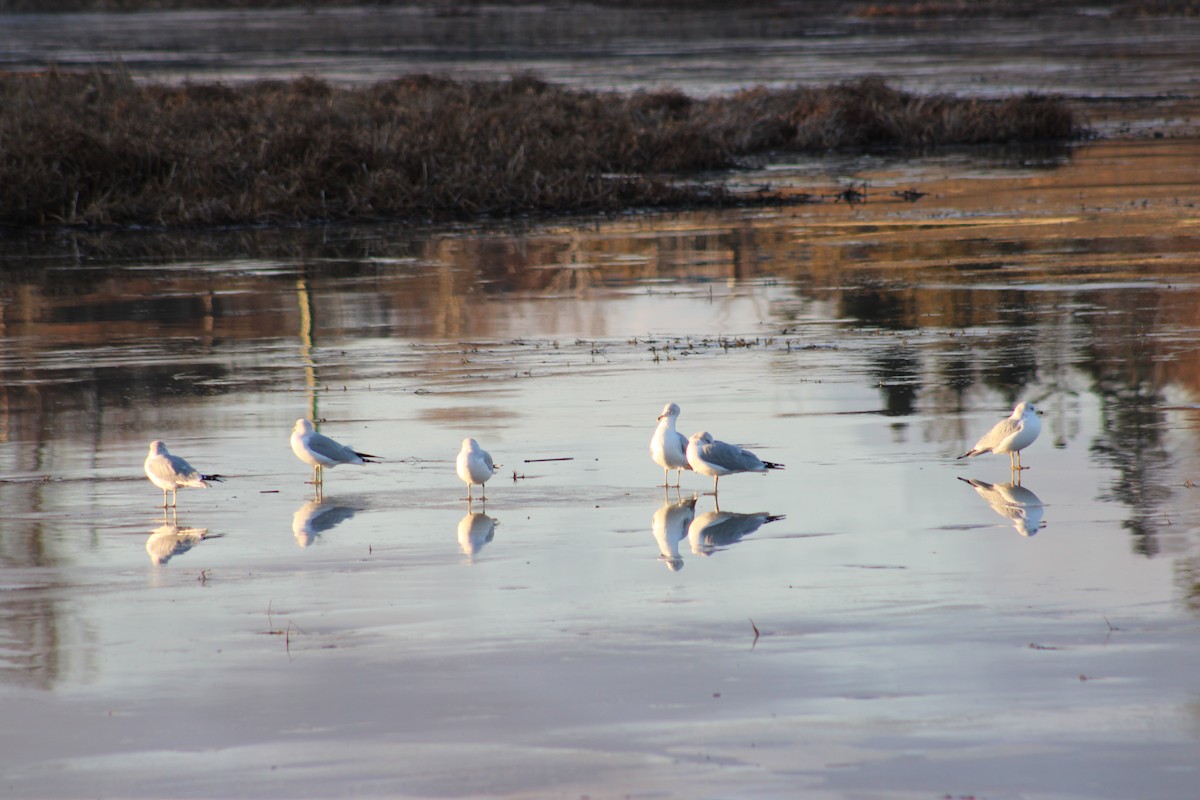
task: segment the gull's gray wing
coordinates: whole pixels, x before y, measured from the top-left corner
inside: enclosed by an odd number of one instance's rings
[[[1001,446],[1004,442],[1020,433],[1024,426],[1023,420],[1014,420],[1010,417],[999,422],[986,434],[980,439],[972,449],[976,451],[983,451],[992,450]]]
[[[353,462],[359,460],[357,453],[352,449],[322,434],[314,432],[308,439],[308,446],[316,453],[331,460],[341,462]]]
[[[709,463],[731,472],[756,471],[764,471],[766,467],[760,458],[751,452],[719,440],[700,446],[700,452],[704,460]]]
[[[201,477],[198,472],[183,458],[173,455],[159,455],[149,460],[147,467],[156,477],[169,481],[199,481]]]
[[[686,457],[689,442],[688,437],[676,431],[675,434],[678,440],[679,446],[683,455],[683,459],[684,463],[682,468],[693,472],[693,467],[688,462]]]

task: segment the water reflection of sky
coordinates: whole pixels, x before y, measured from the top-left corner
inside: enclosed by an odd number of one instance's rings
[[[694,698],[770,689],[744,700],[757,710],[818,714],[863,697],[841,720],[872,714],[869,698],[905,693],[913,718],[971,720],[1030,699],[1028,647],[1102,641],[1114,626],[1194,625],[1197,521],[1188,480],[1197,478],[1196,236],[1169,217],[1079,221],[1046,225],[913,225],[908,207],[884,205],[686,216],[497,232],[358,232],[339,241],[216,261],[203,242],[186,258],[169,258],[152,237],[103,246],[151,249],[79,275],[32,262],[0,273],[0,500],[2,691],[51,706],[45,688],[140,715],[158,712],[189,720],[226,698],[179,746],[209,747],[229,731],[219,712],[252,701],[270,710],[223,747],[234,771],[265,740],[324,721],[371,735],[391,731],[377,694],[423,713],[438,736],[457,737],[463,719],[536,742],[576,725],[650,725],[660,701],[703,719]],[[717,504],[703,495],[661,542],[653,522],[665,503],[646,445],[665,401],[681,404],[680,430],[708,429],[788,468],[721,481],[721,512],[779,517],[697,556],[686,533]],[[1043,528],[1028,538],[959,480],[1009,481],[1007,458],[953,459],[1024,396],[1047,410],[1042,438],[1024,454],[1023,486],[1041,500]],[[139,473],[147,442],[155,437],[228,481],[181,494],[177,528],[217,535],[155,566],[147,558],[147,534],[162,526],[158,492]],[[389,458],[386,464],[330,469],[321,506],[287,444],[293,420],[315,410],[328,435]],[[487,518],[466,518],[452,460],[464,435],[477,435],[503,467],[488,485]],[[686,649],[695,661],[666,671],[643,706],[610,696],[597,664],[638,676],[646,663],[673,662]],[[1077,684],[1081,669],[1134,678],[1115,648],[1063,673]],[[1179,677],[1137,695],[1139,708],[1178,709]],[[116,722],[133,752],[162,747],[133,722]],[[1050,732],[1079,733],[1067,712],[1031,722]],[[769,658],[746,665],[754,620]],[[580,679],[610,703],[577,704]],[[535,707],[537,722],[513,721],[510,703]],[[1088,695],[1122,724],[1124,706]],[[683,498],[711,483],[685,475]],[[1190,660],[1188,646],[1176,644],[1167,661]],[[380,690],[379,673],[407,677]],[[516,664],[513,645],[539,659]]]
[[[0,29],[5,69],[30,69],[52,64],[85,70],[118,58],[136,75],[164,80],[211,79],[231,81],[313,75],[344,83],[381,80],[416,71],[483,79],[530,70],[555,82],[588,88],[630,90],[675,87],[695,93],[727,92],[754,85],[785,85],[801,82],[830,83],[861,76],[883,75],[907,89],[1007,96],[1027,90],[1119,98],[1191,93],[1196,64],[1194,19],[1174,17],[1117,18],[1073,8],[1040,15],[1035,26],[1025,16],[973,15],[966,21],[954,15],[913,18],[859,17],[843,9],[775,8],[767,12],[715,7],[664,10],[568,4],[550,9],[543,6],[479,6],[449,15],[436,7],[324,8],[76,15],[13,14]]]

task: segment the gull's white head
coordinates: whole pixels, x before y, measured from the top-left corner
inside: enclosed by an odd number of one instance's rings
[[[662,412],[658,417],[659,420],[669,417],[677,417],[680,413],[680,407],[676,404],[672,402],[665,405]]]
[[[689,437],[691,441],[705,444],[709,444],[714,441],[712,435],[706,431],[701,431],[693,434]]]
[[[468,437],[463,439],[462,448],[465,451],[476,451],[480,449],[478,442],[473,438]]]
[[[292,433],[303,434],[314,432],[314,427],[312,422],[305,418],[297,419]]]
[[[1040,416],[1044,413],[1038,409],[1031,402],[1023,401],[1016,406],[1013,413],[1013,418],[1022,418],[1034,415]]]
[[[169,455],[166,445],[160,440],[155,440],[150,443],[149,450],[149,455]]]

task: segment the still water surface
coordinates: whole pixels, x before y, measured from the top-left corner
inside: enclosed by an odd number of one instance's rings
[[[1194,793],[1200,714],[1200,516],[1194,482],[1200,481],[1200,236],[1194,139],[1093,144],[1047,158],[933,158],[915,166],[863,158],[842,167],[870,185],[869,202],[432,231],[365,228],[213,234],[194,238],[65,234],[44,243],[6,244],[0,286],[0,703],[0,780],[9,796],[611,796],[780,796],[803,787],[812,797],[1040,796],[1186,798]],[[719,508],[699,475],[666,494],[646,444],[666,401],[682,405],[680,427],[746,445],[787,470],[722,480]],[[294,419],[311,414],[324,432],[388,462],[329,470],[321,503],[287,444]],[[954,459],[1023,398],[1048,412],[1017,488],[1004,456]],[[178,513],[164,515],[140,465],[154,438],[227,482],[180,493]],[[463,436],[476,436],[502,466],[485,503],[468,508],[452,463]],[[812,167],[798,162],[765,176],[782,183],[812,181]],[[890,195],[915,184],[928,194],[915,204]]]
[[[471,5],[449,9],[439,4],[398,7],[324,8],[316,2],[307,8],[79,14],[0,14],[0,69],[16,70],[107,68],[119,60],[136,78],[163,81],[240,81],[308,75],[347,84],[390,79],[415,72],[488,80],[528,71],[556,84],[621,92],[674,88],[696,95],[726,93],[757,85],[826,84],[878,75],[907,91],[1006,97],[1025,92],[1058,93],[1081,101],[1092,125],[1100,129],[1195,125],[1200,67],[1200,20],[1194,17],[1117,14],[1110,8],[1058,7],[1048,3],[1036,16],[993,14],[862,15],[855,4],[703,4],[698,8],[569,3]]]

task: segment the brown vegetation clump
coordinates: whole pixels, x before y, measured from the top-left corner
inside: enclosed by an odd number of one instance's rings
[[[998,142],[1019,142],[1069,138],[1080,133],[1074,113],[1061,101],[1043,96],[1026,95],[996,100],[961,98],[944,95],[918,96],[896,90],[876,78],[839,86],[837,91],[805,90],[796,98],[789,120],[795,127],[795,146],[801,149],[898,145],[916,147],[944,144],[976,144]]]
[[[824,88],[744,91],[731,96],[700,100],[672,91],[628,95],[566,90],[527,76],[488,82],[463,82],[417,75],[357,88],[336,88],[319,80],[263,81],[240,86],[192,83],[175,86],[136,83],[123,71],[0,75],[0,222],[10,225],[83,224],[160,226],[258,224],[360,219],[457,219],[491,215],[608,211],[636,207],[729,202],[725,191],[677,180],[688,173],[733,166],[739,158],[772,150],[1022,141],[1075,136],[1079,127],[1069,109],[1059,100],[1036,96],[997,101],[909,95],[874,79]]]

